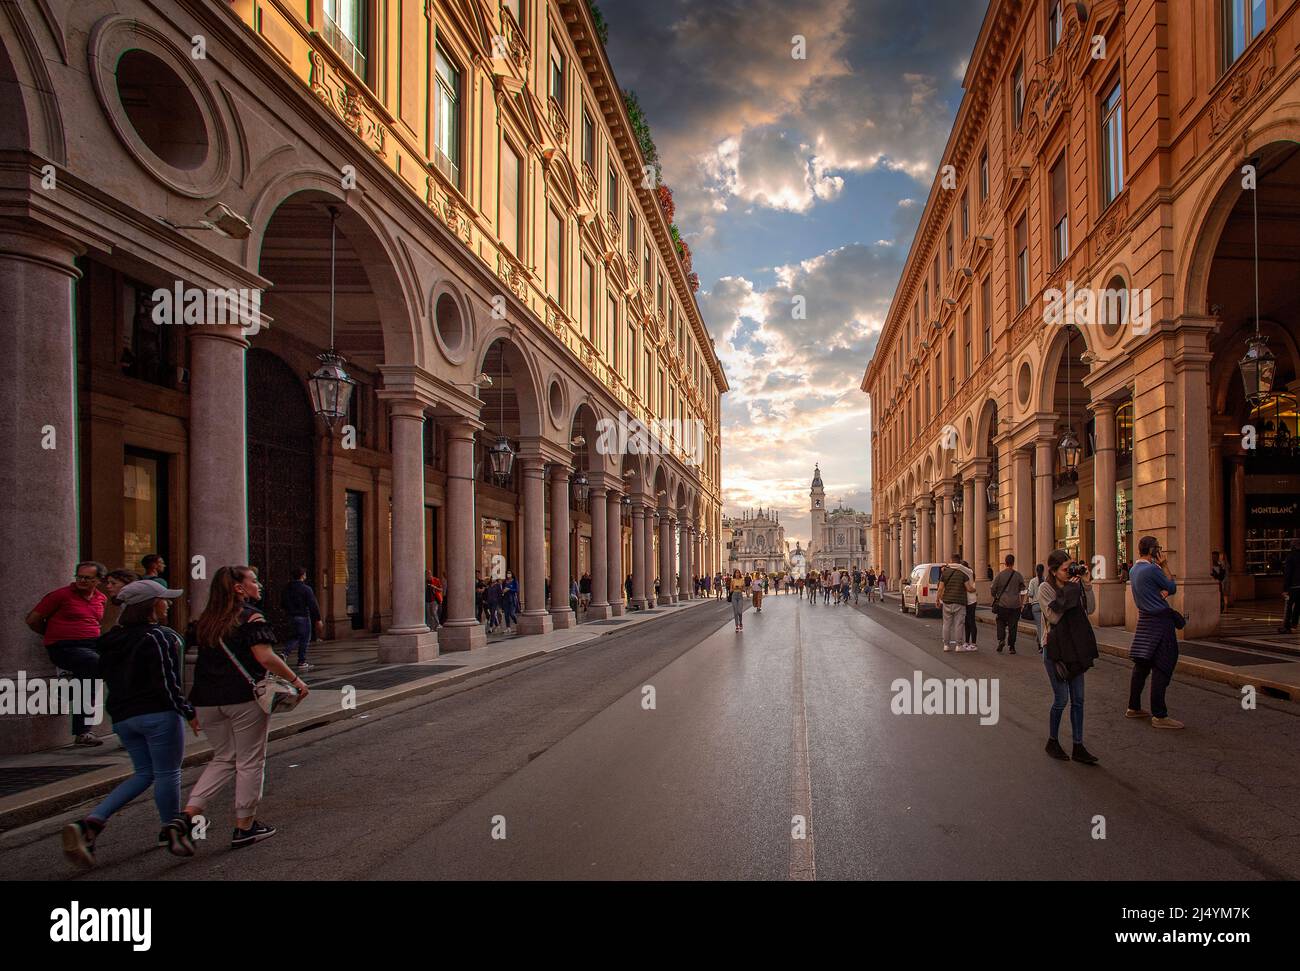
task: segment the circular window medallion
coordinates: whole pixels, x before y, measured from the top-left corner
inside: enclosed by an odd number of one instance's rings
[[[467,319],[460,302],[452,292],[444,291],[435,296],[433,316],[434,324],[434,333],[442,353],[453,363],[462,363],[464,352],[469,343],[469,328]]]
[[[1129,294],[1124,279],[1117,275],[1107,284],[1106,290],[1099,296],[1098,317],[1104,334],[1108,341],[1112,341],[1129,320]]]
[[[563,426],[564,412],[564,396],[563,389],[559,380],[553,378],[550,384],[548,394],[548,405],[552,421],[558,427]]]
[[[1026,407],[1029,402],[1031,390],[1032,373],[1028,360],[1022,363],[1018,372],[1017,383],[1017,395],[1021,407]]]
[[[230,143],[221,114],[188,49],[176,49],[171,38],[145,22],[123,17],[106,17],[94,26],[89,41],[89,63],[92,83],[101,106],[120,141],[139,164],[161,183],[179,194],[194,198],[209,198],[221,190],[229,178],[231,163]]]

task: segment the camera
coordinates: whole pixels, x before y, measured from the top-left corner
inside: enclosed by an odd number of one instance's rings
[[[1069,578],[1084,577],[1089,574],[1089,568],[1087,564],[1075,561],[1069,564],[1067,568]]]

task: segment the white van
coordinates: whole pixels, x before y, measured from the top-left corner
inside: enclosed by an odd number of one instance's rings
[[[904,612],[910,610],[919,618],[921,610],[931,610],[938,614],[943,613],[938,601],[937,588],[940,576],[945,564],[933,563],[918,564],[906,579],[903,586],[900,601],[900,609]]]

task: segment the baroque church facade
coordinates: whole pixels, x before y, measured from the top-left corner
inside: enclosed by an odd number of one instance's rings
[[[824,485],[818,464],[815,468],[810,491],[811,540],[805,555],[806,569],[815,571],[845,569],[850,570],[859,569],[864,570],[873,565],[870,540],[871,514],[858,512],[850,507],[839,506],[831,511],[827,509]]]
[[[760,508],[756,514],[747,512],[738,517],[723,518],[724,537],[727,529],[731,531],[731,539],[727,546],[729,572],[739,569],[742,573],[782,573],[789,569],[788,549],[784,536],[784,527],[780,522],[778,513]]]

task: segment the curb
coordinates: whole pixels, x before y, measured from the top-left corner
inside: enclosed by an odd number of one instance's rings
[[[619,632],[622,627],[592,632],[592,636],[551,650],[537,650],[467,670],[430,676],[430,680],[388,689],[383,693],[357,702],[357,707],[307,715],[298,720],[272,726],[268,734],[268,744],[344,721],[389,705],[412,699],[473,678],[542,657]],[[107,793],[134,773],[128,766],[106,766],[68,781],[70,787],[57,792],[41,794],[41,789],[60,784],[56,782],[0,800],[0,835],[16,828],[46,819],[90,799]],[[184,755],[182,769],[205,764],[212,759],[212,749],[208,747]],[[711,598],[685,605],[689,608],[713,602]]]

